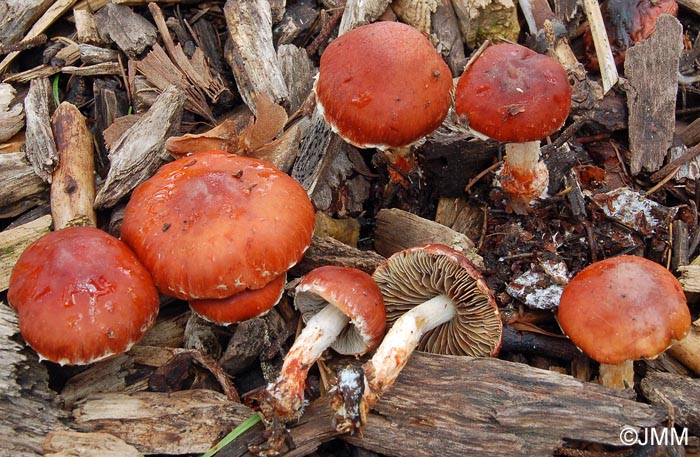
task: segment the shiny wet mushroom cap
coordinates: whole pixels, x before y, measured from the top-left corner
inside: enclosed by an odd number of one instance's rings
[[[455,303],[456,315],[446,323],[428,332],[421,338],[417,349],[434,353],[473,356],[496,356],[500,350],[502,326],[496,303],[482,276],[470,262],[461,254],[446,246],[436,245],[413,248],[395,254],[376,270],[373,277],[382,291],[387,312],[387,325],[390,326],[406,312],[418,305],[437,296],[444,295]]]

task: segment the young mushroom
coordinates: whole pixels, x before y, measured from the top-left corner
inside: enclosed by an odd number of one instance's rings
[[[634,383],[633,361],[645,358],[654,358],[663,352],[676,341],[683,339],[690,327],[690,315],[685,295],[679,282],[670,272],[658,264],[642,257],[624,255],[593,263],[578,273],[563,290],[559,306],[557,319],[563,331],[575,345],[590,357],[600,363],[599,378],[601,384],[622,389],[632,387]]]
[[[354,268],[331,266],[324,266],[309,272],[297,286],[294,302],[306,325],[287,354],[276,382],[269,384],[260,408],[268,421],[285,423],[299,418],[303,411],[305,383],[308,371],[328,347],[343,355],[361,355],[375,348],[384,334],[386,315],[380,290],[369,275]]]
[[[531,201],[540,196],[546,191],[548,180],[548,171],[544,163],[540,161],[540,140],[554,133],[563,125],[569,114],[572,90],[565,70],[556,60],[517,44],[505,43],[487,47],[460,76],[455,92],[455,112],[468,122],[470,129],[507,145],[504,166],[500,176],[501,187],[508,196],[510,208],[518,214],[527,214]]]
[[[63,365],[82,365],[99,361],[124,352],[141,339],[154,323],[159,310],[159,297],[150,275],[126,245],[107,233],[93,227],[69,227],[46,234],[27,248],[21,255],[12,271],[8,293],[8,300],[18,313],[20,332],[27,343],[44,359]]]
[[[310,243],[314,225],[314,210],[305,190],[294,179],[265,162],[251,158],[236,156],[220,151],[207,151],[179,159],[162,167],[154,175],[135,189],[125,211],[122,227],[122,238],[135,252],[153,276],[155,284],[162,293],[190,301],[194,309],[216,321],[232,321],[226,313],[253,317],[257,310],[241,310],[241,303],[246,302],[262,312],[274,305],[279,297],[287,270],[299,261]],[[234,299],[233,310],[216,310],[212,299]],[[226,300],[217,303],[226,306]]]
[[[363,419],[382,395],[391,387],[415,349],[434,353],[471,356],[494,356],[498,354],[501,344],[502,324],[494,296],[480,273],[462,254],[446,246],[436,244],[411,248],[394,254],[383,264],[378,267],[372,276],[380,288],[386,307],[388,332],[371,359],[363,365],[366,383],[359,408],[359,419],[343,407],[336,411],[337,429],[346,432],[363,428]],[[343,387],[352,377],[341,371],[339,375],[339,388]]]
[[[450,108],[453,83],[449,68],[427,38],[415,28],[399,22],[381,21],[358,27],[336,38],[324,51],[321,57],[318,77],[314,86],[319,108],[332,129],[347,142],[359,148],[375,148],[385,151],[389,160],[400,165],[406,163],[409,146],[431,132],[443,122]]]

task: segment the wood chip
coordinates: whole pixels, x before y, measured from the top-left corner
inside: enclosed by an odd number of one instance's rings
[[[392,9],[401,21],[410,25],[428,36],[431,30],[431,16],[436,10],[440,3],[440,0],[394,0],[392,3]]]
[[[15,89],[10,84],[0,83],[0,142],[4,142],[11,138],[24,127],[25,116],[22,103],[12,103],[15,97]]]
[[[17,227],[0,232],[0,291],[4,291],[9,287],[11,271],[22,252],[31,244],[49,231],[52,221],[51,216],[47,215]]]
[[[156,43],[157,32],[155,27],[143,16],[136,13],[128,6],[109,3],[96,13],[94,17],[98,32],[102,40],[106,42],[113,42],[126,54],[131,58],[136,58]]]
[[[46,182],[50,183],[52,174],[58,162],[58,157],[51,127],[51,111],[54,109],[51,84],[47,78],[40,78],[31,81],[29,92],[25,99],[26,125],[26,146],[27,156],[36,174]]]
[[[338,35],[342,34],[357,27],[376,21],[389,6],[392,0],[346,0],[344,11],[339,28]]]
[[[48,201],[48,185],[40,178],[36,174],[26,158],[25,152],[5,152],[0,155],[0,180],[3,184],[0,188],[0,218],[14,217],[44,201]]]
[[[642,169],[652,172],[658,170],[663,163],[668,150],[672,144],[675,124],[676,95],[678,90],[677,79],[680,55],[682,48],[682,27],[679,21],[670,15],[663,15],[656,21],[656,32],[649,38],[628,49],[625,60],[625,75],[629,81],[626,87],[629,117],[630,171],[633,176],[639,174]]]
[[[47,457],[67,457],[71,456],[92,457],[139,457],[144,456],[136,448],[128,444],[123,440],[110,434],[100,432],[86,433],[65,430],[50,432],[47,436],[42,445],[43,455]]]
[[[147,179],[163,164],[170,158],[164,147],[165,141],[179,126],[186,95],[174,86],[161,94],[151,109],[120,137],[109,151],[111,166],[104,184],[98,193],[94,203],[97,208],[112,207],[139,184]]]

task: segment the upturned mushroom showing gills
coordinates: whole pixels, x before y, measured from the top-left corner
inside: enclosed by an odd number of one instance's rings
[[[314,225],[314,210],[305,190],[292,178],[266,162],[251,158],[236,156],[220,151],[208,151],[181,158],[162,167],[149,179],[135,189],[125,211],[122,227],[122,238],[136,253],[153,276],[157,288],[164,294],[191,301],[198,312],[207,317],[206,309],[214,309],[209,320],[228,324],[232,313],[252,318],[256,311],[240,308],[244,302],[264,312],[275,304],[280,295],[286,271],[299,261],[310,243]],[[226,299],[240,293],[246,293],[234,302],[235,311],[217,310],[211,302],[196,303],[197,300]]]
[[[685,295],[679,282],[670,272],[658,264],[642,257],[624,255],[593,263],[578,273],[564,289],[560,301],[557,318],[564,333],[587,355],[600,363],[599,374],[600,383],[609,387],[628,388],[633,386],[633,361],[645,358],[654,358],[663,352],[676,341],[681,340],[689,330],[691,321]]]
[[[565,70],[556,60],[517,44],[504,43],[490,46],[481,53],[460,77],[456,87],[455,100],[455,112],[467,122],[472,130],[505,144],[506,153],[504,166],[500,176],[500,185],[509,198],[509,207],[518,214],[527,214],[532,200],[541,196],[546,190],[548,182],[548,171],[544,163],[540,161],[540,141],[558,130],[565,123],[570,110],[572,90]]]
[[[7,299],[18,313],[20,331],[27,344],[35,350],[41,358],[63,365],[84,365],[123,353],[142,338],[155,322],[159,309],[158,294],[149,273],[125,244],[103,231],[89,227],[71,227],[48,233],[32,244],[22,253],[12,271]]]
[[[366,385],[361,401],[359,420],[372,408],[376,402],[393,384],[415,349],[433,353],[472,356],[496,356],[501,348],[502,324],[494,296],[480,273],[462,254],[446,246],[437,244],[411,248],[394,254],[383,264],[378,267],[372,276],[380,288],[386,307],[388,332],[370,360],[363,365]],[[337,410],[338,430],[349,432],[363,427],[357,418],[346,415],[347,411]],[[346,377],[342,371],[338,379]]]
[[[306,325],[287,354],[276,382],[269,384],[261,405],[261,410],[268,421],[285,423],[297,419],[303,413],[305,380],[309,369],[328,347],[343,355],[361,355],[375,348],[384,334],[386,319],[384,304],[381,293],[377,285],[368,274],[354,268],[331,266],[324,266],[309,272],[297,286],[294,302]]]

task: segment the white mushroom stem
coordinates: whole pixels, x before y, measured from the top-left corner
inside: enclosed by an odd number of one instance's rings
[[[616,365],[601,363],[599,369],[599,380],[600,384],[609,387],[620,389],[632,388],[634,385],[634,374],[633,361],[629,360]]]
[[[320,358],[322,354],[337,338],[350,321],[349,317],[333,305],[327,305],[307,322],[305,327],[294,343],[284,360],[280,373],[275,383],[268,384],[267,395],[261,407],[265,416],[269,418],[273,416],[286,423],[302,413],[303,407],[304,387],[308,371],[313,364]]]
[[[454,318],[456,314],[456,307],[454,303],[448,296],[443,294],[435,297],[413,308],[404,314],[396,321],[388,332],[372,358],[365,366],[365,372],[368,377],[369,390],[364,393],[365,410],[369,411],[380,397],[391,387],[424,334]]]
[[[502,188],[509,196],[511,208],[518,214],[527,214],[530,202],[536,198],[540,197],[546,190],[548,182],[548,171],[545,164],[540,161],[540,140],[521,143],[506,143],[506,150],[505,165],[500,179]]]

